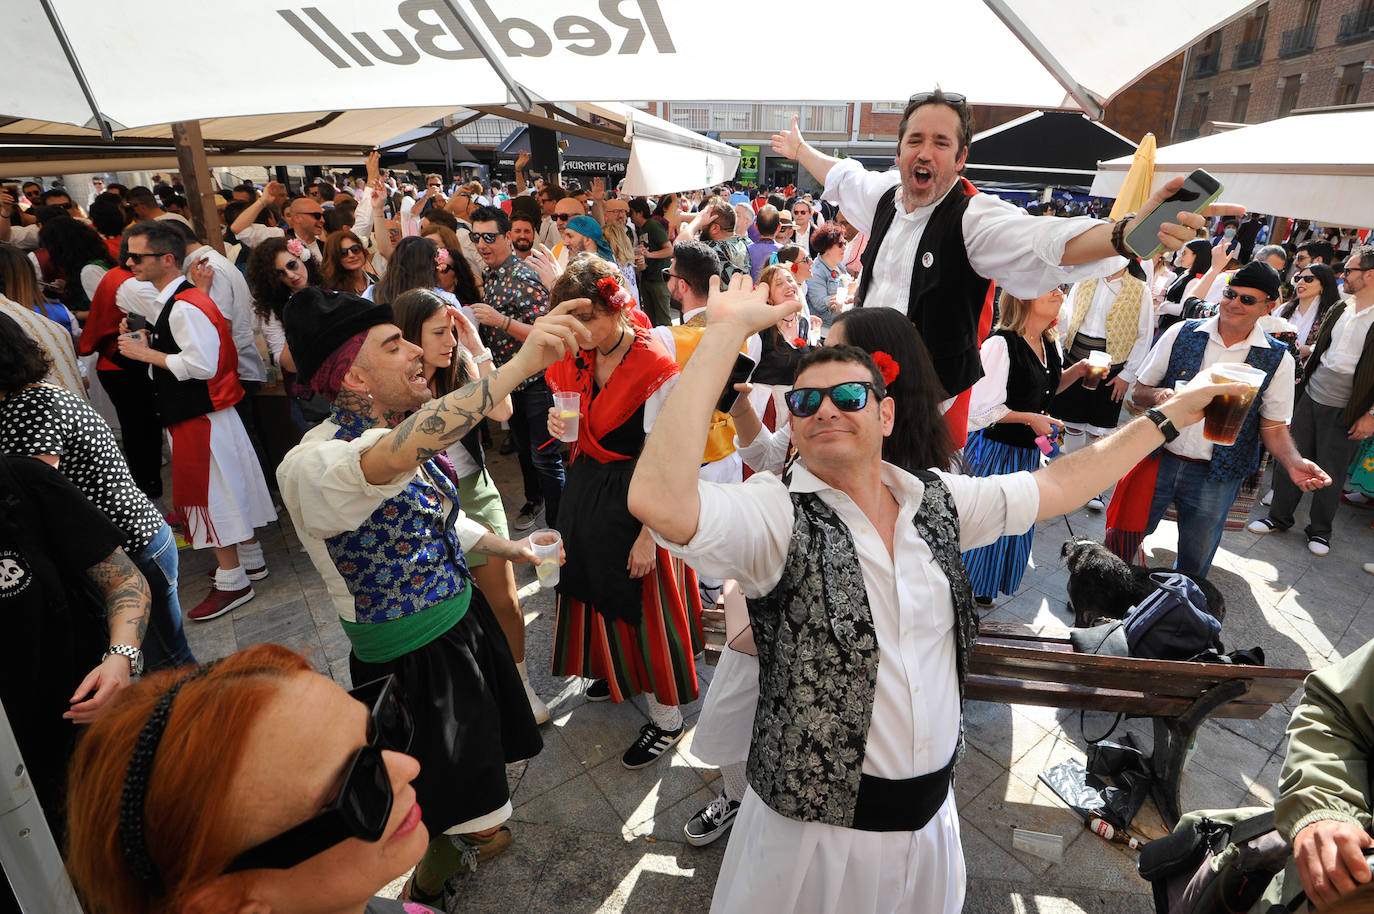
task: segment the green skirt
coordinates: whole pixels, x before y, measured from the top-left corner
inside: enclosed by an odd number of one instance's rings
[[[462,509],[467,515],[481,524],[493,533],[503,538],[509,538],[505,511],[500,493],[486,470],[459,479],[459,496]],[[471,552],[464,555],[468,568],[481,567],[487,563],[488,557],[483,553]]]

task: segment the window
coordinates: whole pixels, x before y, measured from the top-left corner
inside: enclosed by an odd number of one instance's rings
[[[1210,92],[1201,92],[1196,95],[1193,112],[1192,126],[1199,129],[1205,124],[1208,118],[1208,112],[1210,101]]]
[[[905,112],[906,102],[902,101],[889,101],[885,102],[876,102],[872,103],[872,113],[895,114],[901,114]]]
[[[1293,75],[1283,78],[1280,102],[1277,116],[1281,118],[1290,114],[1297,105],[1301,87],[1301,75]]]
[[[1352,105],[1357,103],[1361,89],[1364,64],[1362,62],[1343,66],[1339,83],[1337,87],[1335,105]]]
[[[1268,2],[1256,9],[1252,15],[1245,20],[1242,37],[1242,42],[1247,42],[1263,38],[1268,14]]]
[[[1231,118],[1233,122],[1244,123],[1248,112],[1248,106],[1251,88],[1249,84],[1237,87],[1235,99]]]
[[[1300,25],[1305,28],[1315,27],[1320,5],[1320,0],[1304,0],[1299,21]]]
[[[1210,34],[1206,37],[1199,52],[1204,55],[1219,51],[1224,29],[1218,29]]]

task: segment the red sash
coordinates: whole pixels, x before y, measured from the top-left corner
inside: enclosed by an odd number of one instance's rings
[[[569,354],[546,370],[546,381],[555,392],[579,392],[581,405],[578,440],[572,447],[572,458],[583,452],[602,463],[633,459],[634,455],[622,455],[601,446],[600,439],[621,426],[669,379],[680,372],[679,367],[648,330],[636,325],[631,346],[602,389],[593,396],[595,355],[591,349]]]

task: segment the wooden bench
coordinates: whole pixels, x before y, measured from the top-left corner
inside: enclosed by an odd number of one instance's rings
[[[1206,718],[1257,719],[1301,687],[1310,670],[1100,656],[1073,652],[1066,630],[1035,629],[1025,624],[983,622],[970,662],[965,697],[974,700],[1122,713],[1132,717],[1151,717],[1154,721],[1154,746],[1151,763],[1155,779],[1152,796],[1170,828],[1180,817],[1180,785],[1186,753],[1198,729]]]

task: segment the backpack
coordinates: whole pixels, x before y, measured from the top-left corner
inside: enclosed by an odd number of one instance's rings
[[[1220,637],[1221,623],[1206,610],[1207,600],[1197,584],[1184,575],[1170,572],[1158,572],[1149,575],[1156,588],[1151,595],[1129,610],[1121,621],[1073,631],[1069,639],[1077,652],[1165,660],[1188,660],[1210,650],[1223,651]]]
[[[1249,808],[1191,813],[1183,817],[1168,837],[1149,842],[1142,850],[1137,865],[1140,876],[1151,883],[1156,914],[1218,914],[1248,911],[1263,895],[1275,875],[1283,870],[1291,856],[1291,848],[1276,829],[1273,809]]]

